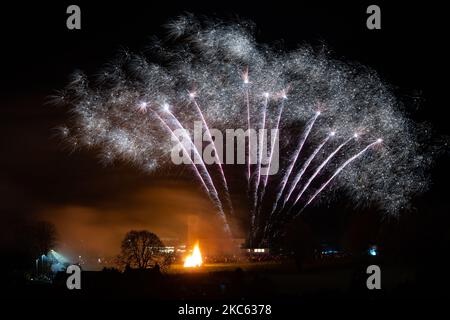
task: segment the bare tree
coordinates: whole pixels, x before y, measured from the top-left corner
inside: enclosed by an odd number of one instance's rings
[[[54,248],[57,242],[57,233],[55,225],[47,221],[38,221],[31,226],[31,233],[30,235],[33,243],[34,251],[37,255],[47,254],[50,249]]]
[[[121,253],[119,256],[119,262],[123,265],[127,265],[133,268],[145,269],[156,266],[164,267],[170,264],[170,254],[163,251],[164,245],[158,236],[151,232],[145,230],[139,231],[133,231],[128,232],[122,242],[121,247]]]

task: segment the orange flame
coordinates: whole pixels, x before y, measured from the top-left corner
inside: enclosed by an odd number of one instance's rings
[[[192,254],[186,257],[184,264],[184,267],[199,267],[201,266],[203,262],[198,242],[195,244]]]

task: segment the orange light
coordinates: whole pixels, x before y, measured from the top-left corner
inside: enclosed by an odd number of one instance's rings
[[[186,257],[184,264],[184,267],[190,268],[191,267],[199,267],[201,266],[203,262],[198,242],[195,244],[192,254]]]

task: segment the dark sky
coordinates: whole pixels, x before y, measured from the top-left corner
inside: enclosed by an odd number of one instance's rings
[[[55,128],[68,118],[66,110],[45,104],[54,91],[63,88],[72,72],[78,68],[89,74],[94,73],[113,57],[118,50],[125,48],[138,52],[144,49],[149,37],[155,35],[164,36],[162,25],[174,16],[187,12],[225,17],[238,17],[251,19],[257,24],[258,41],[271,43],[281,39],[289,49],[300,43],[326,44],[338,58],[361,62],[376,70],[393,88],[415,120],[431,122],[437,135],[448,135],[447,100],[448,91],[446,75],[448,52],[444,44],[447,40],[446,21],[443,8],[421,5],[410,2],[396,6],[380,3],[382,11],[382,30],[370,31],[365,27],[365,10],[372,1],[359,4],[329,4],[313,1],[314,5],[301,1],[268,1],[263,4],[252,4],[248,1],[196,3],[192,1],[139,1],[120,4],[109,1],[102,5],[93,5],[89,2],[60,2],[53,4],[32,4],[17,3],[12,6],[2,5],[1,29],[2,35],[2,81],[0,107],[1,152],[0,167],[1,220],[7,225],[13,220],[35,217],[48,219],[55,222],[64,242],[73,244],[78,236],[87,239],[94,236],[98,240],[88,246],[92,251],[111,253],[117,248],[121,237],[129,228],[146,228],[154,230],[166,237],[178,236],[185,230],[184,219],[186,213],[209,212],[211,206],[193,189],[153,176],[149,177],[126,165],[102,166],[94,154],[85,151],[69,152],[55,135]],[[431,191],[423,197],[422,202],[432,201],[434,207],[448,212],[449,206],[444,198],[448,191],[444,181],[450,176],[445,164],[447,159],[438,159],[433,175],[433,185]],[[66,7],[74,3],[79,4],[82,12],[82,30],[69,32],[66,27]]]

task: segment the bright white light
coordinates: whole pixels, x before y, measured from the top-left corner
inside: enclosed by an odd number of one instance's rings
[[[193,99],[196,97],[196,92],[190,92],[189,95],[190,98]]]
[[[382,143],[383,141],[383,139],[379,138],[378,140],[377,138],[377,143]]]
[[[354,138],[358,138],[358,133],[354,133]]]
[[[269,93],[267,92],[266,92],[262,95],[266,98],[270,97],[269,96]]]
[[[331,131],[330,134],[330,136],[335,136],[336,132],[335,131]]]
[[[144,101],[140,103],[138,107],[140,109],[138,110],[144,111],[146,110],[148,105],[147,102]]]
[[[163,110],[165,111],[169,111],[170,109],[170,105],[168,103],[164,103],[162,106]]]
[[[321,115],[321,111],[316,111],[316,115],[319,115],[317,116]]]

